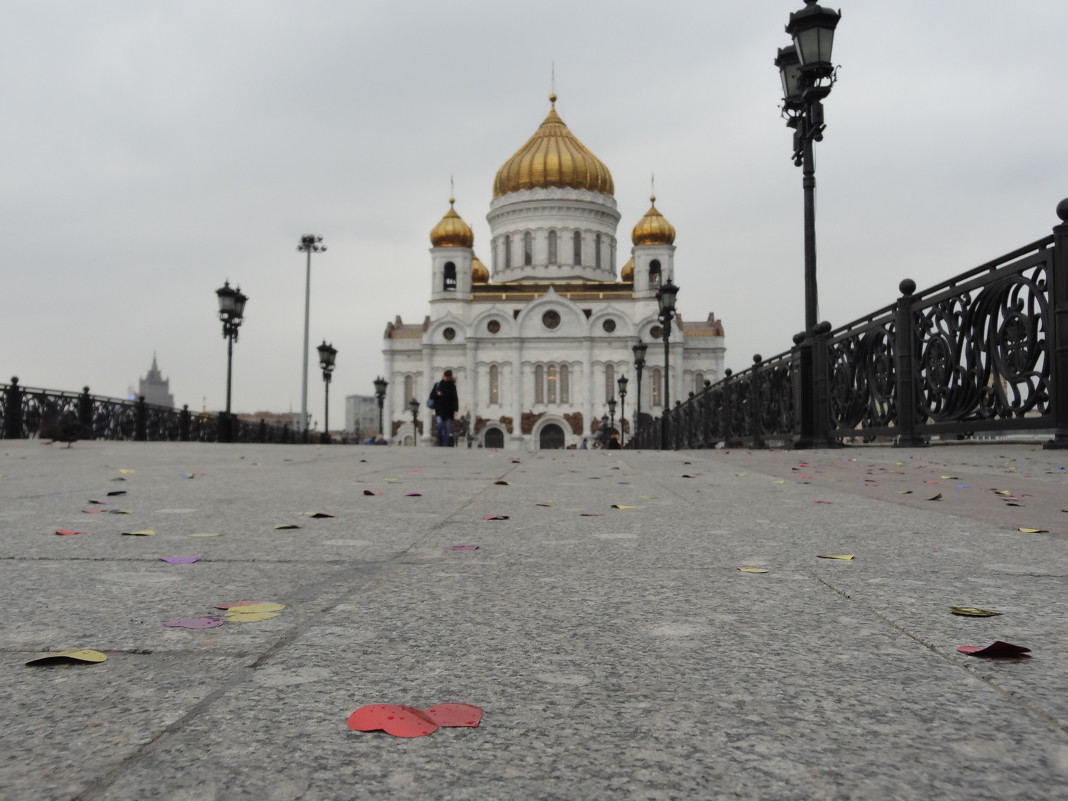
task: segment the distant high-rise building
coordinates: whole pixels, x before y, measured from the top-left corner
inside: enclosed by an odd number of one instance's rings
[[[169,379],[164,379],[157,365],[156,355],[154,352],[152,364],[146,376],[139,379],[138,396],[143,396],[148,404],[170,407],[174,406],[173,396],[169,389]]]
[[[359,433],[364,437],[379,433],[378,424],[378,405],[375,396],[349,395],[345,399],[345,430]]]

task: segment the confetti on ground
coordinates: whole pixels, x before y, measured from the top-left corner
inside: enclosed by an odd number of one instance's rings
[[[93,664],[102,662],[107,660],[107,656],[100,651],[85,649],[78,649],[52,653],[29,660],[24,664],[32,666],[42,666],[75,663]]]
[[[153,530],[137,530],[139,531],[122,532],[122,535],[127,536],[151,536],[157,533]]]
[[[199,561],[200,557],[198,556],[173,556],[171,557],[162,557],[160,560],[170,564],[177,565],[191,564]]]
[[[380,496],[384,494],[380,491],[374,491],[365,489],[363,491],[363,495],[368,496]]]
[[[110,505],[110,502],[93,499],[88,499],[88,503],[96,505]]]
[[[541,507],[547,507],[552,508],[556,506],[556,504],[550,503],[537,503],[534,505]]]
[[[205,617],[203,618],[191,618],[171,620],[163,622],[162,625],[166,627],[176,627],[192,629],[206,629],[218,627],[223,625],[223,620],[215,617]]]
[[[382,481],[389,483],[394,483],[399,482],[399,479],[395,478],[386,478]]]
[[[240,606],[247,606],[264,603],[260,600],[243,600],[241,601],[221,604],[217,604],[214,608],[224,610]]]
[[[407,492],[406,491],[405,496],[410,497],[421,497],[423,493],[414,491],[412,492]]]
[[[510,519],[508,515],[485,515],[482,520],[506,520]]]
[[[695,478],[695,476],[687,474],[683,474],[682,476],[681,474],[681,478],[690,479]]]
[[[1012,494],[1010,490],[999,490],[993,489],[995,490],[991,490],[997,494],[1007,496]]]
[[[276,530],[285,530],[300,529],[301,527],[295,524],[279,524],[273,527]]]
[[[280,616],[277,612],[255,612],[241,613],[239,607],[227,612],[225,617],[227,622],[240,623],[258,622]]]
[[[66,530],[56,529],[55,534],[64,536],[68,536],[87,533],[85,531],[75,530]]]
[[[785,484],[785,480],[776,480],[772,482],[775,484]]]
[[[131,474],[135,473],[135,470],[131,469],[121,469],[118,471],[122,474]]]
[[[495,485],[498,485],[509,486],[509,482],[504,480],[499,480],[494,482]]]
[[[1023,533],[1049,533],[1049,530],[1043,529],[1034,528],[1026,527],[1019,527],[1017,530]]]
[[[110,514],[122,515],[126,515],[133,514],[133,510],[117,509],[106,510],[106,512]]]
[[[937,495],[927,499],[929,501],[939,501],[943,500],[943,495],[942,493],[938,493]]]
[[[108,510],[96,509],[87,509],[83,511],[82,509],[83,513],[94,514],[101,514],[106,512]]]
[[[743,567],[737,569],[741,572],[752,573],[768,573],[769,571],[768,569],[756,568],[749,568]]]
[[[197,533],[193,533],[189,535],[190,537],[203,538],[209,538],[220,537],[224,535],[220,533],[202,532]]]
[[[466,704],[446,703],[426,709],[390,704],[379,704],[364,706],[354,711],[348,718],[348,726],[356,731],[367,732],[380,730],[397,737],[417,737],[431,734],[440,727],[478,727],[483,713],[481,708]]]
[[[588,513],[584,512],[579,515],[580,516],[591,517],[595,517],[604,516],[603,514],[599,513]]]
[[[109,497],[119,496],[127,494],[127,491],[111,491],[106,493],[106,496]]]
[[[952,614],[960,616],[975,617],[988,617],[1001,615],[1003,613],[972,607],[963,607],[951,606],[948,607]]]
[[[471,551],[478,550],[480,546],[476,545],[455,545],[446,547],[445,550],[452,551]]]
[[[1023,657],[1030,653],[1031,649],[1002,641],[996,641],[988,646],[974,646],[964,645],[957,648],[960,653],[973,656],[992,658],[1014,658]]]
[[[613,504],[611,508],[623,510],[633,509],[637,508],[636,506],[624,505]]]
[[[853,560],[855,555],[851,554],[840,554],[836,555],[818,555],[818,558],[824,559],[845,560]]]
[[[194,479],[203,474],[199,473],[181,473],[179,478],[186,479]]]
[[[227,615],[236,614],[247,614],[268,612],[278,612],[284,609],[285,605],[280,603],[266,602],[246,603],[240,602],[231,606],[227,611]]]
[[[833,503],[825,500],[824,500],[813,500],[812,503],[817,504],[830,504]]]
[[[317,519],[326,518],[336,518],[336,515],[327,513],[317,512],[309,512],[305,514],[309,517]]]

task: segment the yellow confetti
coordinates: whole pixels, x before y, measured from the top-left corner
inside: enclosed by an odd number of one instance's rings
[[[94,650],[80,649],[52,653],[44,656],[33,659],[25,663],[26,665],[43,664],[58,662],[69,660],[78,662],[93,663],[98,663],[106,661],[107,657],[104,653]]]
[[[901,494],[904,495],[908,494],[912,494],[913,490],[908,490],[904,491],[898,491],[897,494]]]
[[[636,506],[624,505],[612,505],[612,508],[624,510],[637,508]]]
[[[752,573],[767,573],[770,571],[766,569],[754,568],[747,568],[743,567],[737,569],[741,572]]]
[[[1003,495],[1011,495],[1011,491],[1009,490],[995,490],[996,494]]]
[[[278,612],[257,612],[259,613],[236,614],[227,613],[225,617],[226,621],[230,622],[239,623],[256,622],[280,616]]]
[[[854,560],[854,554],[840,554],[838,555],[818,555],[818,558],[826,559],[845,560]]]
[[[210,533],[204,532],[202,533],[193,533],[188,536],[192,537],[203,538],[219,537],[224,536],[220,533]]]
[[[785,484],[785,480],[776,480],[772,482],[775,484]]]
[[[1048,530],[1035,528],[1025,527],[1021,527],[1017,530],[1023,533],[1048,533]]]
[[[1001,615],[1003,613],[972,607],[959,607],[951,606],[948,607],[952,614],[960,616],[982,617],[995,616]]]
[[[939,478],[946,480],[959,480],[959,476],[943,475]]]
[[[393,483],[397,482],[401,479],[395,478],[384,478],[383,480],[384,482]]]
[[[122,474],[131,474],[135,473],[135,470],[131,469],[121,469],[118,471]]]
[[[230,607],[225,613],[227,617],[232,615],[257,613],[266,612],[277,612],[285,608],[285,605],[280,603],[261,603],[257,604],[252,604]]]
[[[140,530],[138,531],[126,532],[122,532],[122,535],[127,536],[149,536],[157,534],[154,530]]]

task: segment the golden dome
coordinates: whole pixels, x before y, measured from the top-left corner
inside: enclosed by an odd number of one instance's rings
[[[484,284],[489,282],[489,273],[488,269],[481,261],[478,257],[473,255],[472,262],[472,284]]]
[[[650,197],[651,207],[634,228],[632,234],[632,241],[635,246],[648,245],[673,244],[676,234],[675,228],[667,221],[655,207],[655,195]]]
[[[633,282],[635,265],[633,257],[628,260],[621,270],[620,279],[623,282]]]
[[[434,227],[430,233],[430,239],[433,247],[463,247],[468,248],[472,247],[474,238],[473,232],[469,225],[456,213],[453,207],[455,199],[450,197],[450,208],[441,220]]]
[[[573,135],[555,111],[556,94],[551,94],[549,98],[552,105],[548,115],[534,134],[498,171],[494,183],[494,198],[516,191],[535,188],[564,187],[587,190],[610,196],[614,195],[614,183],[608,168]]]

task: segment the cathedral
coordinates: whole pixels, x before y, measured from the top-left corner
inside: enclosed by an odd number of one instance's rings
[[[385,377],[388,381],[384,434],[395,444],[432,443],[432,412],[424,402],[446,369],[452,369],[469,435],[476,446],[526,450],[572,447],[596,441],[611,399],[618,399],[618,378],[628,377],[626,408],[615,409],[616,429],[629,439],[640,394],[642,419],[661,415],[665,382],[672,403],[723,375],[724,328],[713,314],[691,322],[680,313],[671,324],[669,372],[664,371],[664,349],[656,295],[661,282],[675,281],[675,230],[652,201],[649,210],[632,228],[630,258],[617,273],[617,227],[620,221],[610,170],[570,131],[556,111],[554,93],[547,117],[527,142],[497,170],[488,216],[490,269],[475,254],[473,231],[452,206],[430,232],[430,312],[421,323],[388,322],[384,336]],[[632,347],[641,340],[649,346],[639,389]],[[420,432],[413,427],[410,400],[419,402]]]

